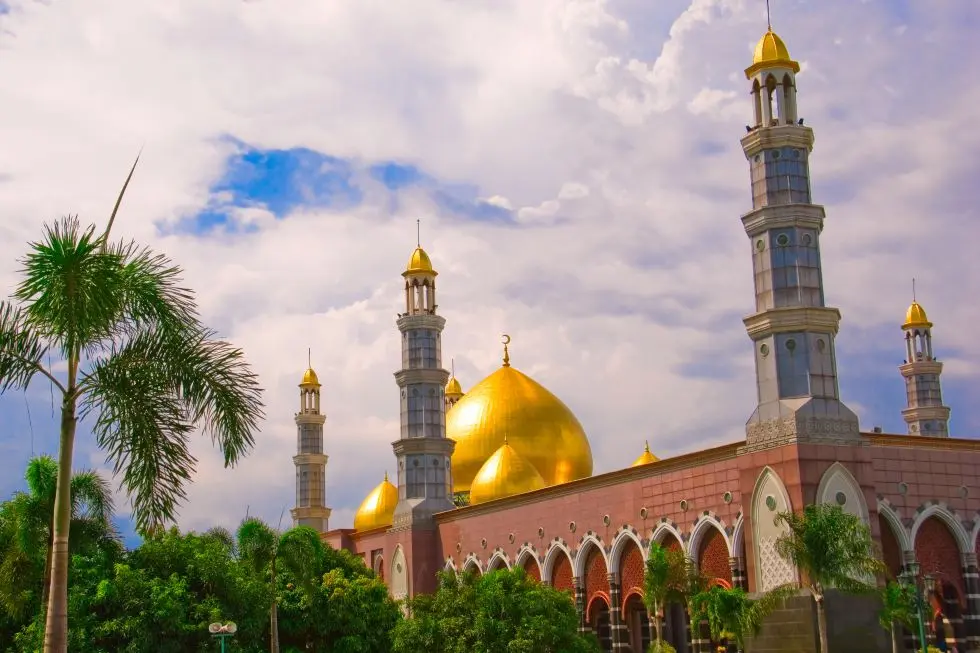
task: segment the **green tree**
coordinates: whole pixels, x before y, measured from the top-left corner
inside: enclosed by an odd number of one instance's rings
[[[52,526],[58,465],[50,456],[39,456],[29,460],[25,474],[28,491],[16,493],[3,507],[13,528],[13,545],[1,549],[3,557],[0,561],[0,602],[6,604],[8,610],[17,612],[26,607],[24,601],[39,589],[41,604],[46,602],[50,580],[53,532]],[[72,553],[86,550],[106,538],[118,537],[112,524],[113,504],[112,492],[108,482],[93,470],[73,473],[70,481],[71,497],[71,516],[70,529],[75,535],[69,548]],[[36,560],[42,560],[43,573],[40,579],[28,569]]]
[[[469,653],[474,650],[489,653],[599,653],[598,645],[594,638],[578,635],[578,614],[568,593],[537,582],[527,576],[523,569],[495,571],[479,577],[468,574],[460,576],[450,572],[442,572],[439,577],[439,588],[435,594],[417,596],[408,602],[411,617],[401,621],[395,626],[392,653]]]
[[[727,589],[717,585],[692,596],[689,602],[692,614],[692,624],[707,621],[712,639],[717,640],[727,637],[735,640],[739,651],[744,651],[746,637],[757,635],[765,619],[788,598],[796,593],[797,589],[792,586],[783,586],[753,598],[740,588]]]
[[[897,625],[903,626],[911,630],[915,628],[917,616],[915,593],[915,588],[892,581],[887,583],[881,591],[882,608],[879,613],[879,624],[890,633],[893,653],[899,653]]]
[[[262,411],[261,392],[240,351],[217,339],[199,320],[191,291],[179,286],[180,269],[163,256],[129,242],[110,243],[109,232],[135,167],[134,163],[104,231],[97,233],[94,225],[83,229],[76,217],[67,217],[45,227],[43,238],[31,244],[12,301],[0,302],[0,391],[25,388],[39,374],[60,394],[61,420],[53,531],[51,576],[44,653],[65,653],[68,638],[67,609],[71,505],[70,482],[78,418],[91,417],[97,443],[105,452],[133,499],[134,516],[139,528],[145,531],[172,519],[195,463],[188,449],[188,438],[199,423],[223,451],[226,465],[232,465],[250,450]],[[65,373],[43,363],[51,351],[64,362]]]
[[[690,567],[682,550],[664,547],[656,542],[651,542],[647,561],[645,567],[643,600],[654,623],[655,629],[654,645],[659,649],[663,647],[663,621],[665,608],[668,602],[678,600],[684,589],[689,583]]]
[[[832,504],[806,505],[801,513],[787,512],[779,513],[775,519],[776,525],[785,525],[789,529],[776,542],[776,552],[790,562],[801,572],[804,587],[809,589],[816,603],[821,652],[827,653],[827,628],[824,598],[826,589],[833,588],[846,593],[871,593],[877,591],[873,580],[886,569],[878,556],[869,527],[858,517],[843,511],[840,506]]]
[[[296,583],[307,596],[313,595],[317,589],[318,574],[323,563],[324,552],[319,533],[314,529],[307,527],[295,527],[281,534],[257,518],[246,518],[239,527],[237,536],[238,550],[241,560],[251,567],[252,571],[258,575],[269,574],[269,593],[270,653],[279,653],[278,596],[277,577],[280,567],[288,570]]]

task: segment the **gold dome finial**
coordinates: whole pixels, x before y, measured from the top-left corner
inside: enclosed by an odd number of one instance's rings
[[[509,367],[510,365],[509,349],[508,346],[511,341],[511,337],[505,333],[501,339],[501,341],[504,347],[503,360],[503,367]]]
[[[313,369],[311,363],[311,348],[308,348],[308,367],[301,381],[300,386],[314,386],[319,387],[320,385],[317,374]]]
[[[800,70],[799,63],[791,59],[788,49],[784,42],[772,29],[770,6],[767,0],[767,30],[757,44],[754,53],[752,65],[745,70],[746,78],[751,79],[754,74],[764,69],[777,67],[788,68],[797,74]]]
[[[453,400],[461,398],[464,394],[460,383],[455,376],[454,358],[451,362],[451,375],[445,387],[444,392],[447,398]]]
[[[927,328],[931,328],[932,324],[929,320],[923,307],[917,302],[916,295],[915,279],[913,277],[912,284],[913,303],[909,306],[906,314],[905,321],[902,326],[902,329]]]
[[[651,453],[648,441],[645,441],[644,452],[635,460],[631,466],[636,467],[659,461],[657,457]]]

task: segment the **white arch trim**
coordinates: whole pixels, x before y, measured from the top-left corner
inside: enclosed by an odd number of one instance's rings
[[[488,572],[498,568],[506,570],[510,570],[511,566],[507,557],[503,552],[495,552],[486,565],[486,569]]]
[[[731,553],[732,557],[740,557],[744,558],[744,527],[745,521],[744,516],[744,512],[740,512],[733,529],[733,533],[731,539]]]
[[[524,568],[526,565],[529,559],[533,561],[538,570],[539,578],[543,578],[541,566],[538,561],[535,549],[529,545],[523,545],[519,550],[516,556],[514,566]]]
[[[701,542],[707,535],[710,528],[715,528],[723,538],[729,557],[732,557],[732,542],[725,530],[724,524],[711,512],[707,515],[703,515],[699,518],[691,532],[688,542],[688,555],[697,562],[700,551]]]
[[[542,581],[552,583],[554,567],[557,561],[557,555],[564,554],[571,565],[572,557],[567,545],[562,541],[553,541],[545,557],[542,572]]]
[[[969,536],[963,526],[945,504],[940,503],[928,506],[916,516],[915,520],[910,530],[910,540],[914,547],[918,532],[923,523],[931,517],[936,517],[945,523],[956,541],[961,553],[974,553],[974,548],[969,541]]]
[[[452,558],[448,558],[444,566],[444,571],[450,571],[458,573],[458,570],[456,566],[455,562]]]
[[[590,549],[594,547],[598,552],[601,557],[606,568],[606,574],[610,573],[609,568],[608,559],[601,543],[595,535],[588,534],[583,537],[573,562],[573,575],[577,578],[585,578],[587,571],[586,566],[590,553]]]
[[[892,533],[896,539],[902,552],[912,551],[911,541],[908,529],[905,528],[900,517],[897,512],[886,499],[882,500],[880,498],[877,502],[877,513],[884,518],[890,528]]]
[[[687,549],[683,538],[675,526],[669,522],[660,522],[653,530],[651,536],[651,540],[658,543],[662,543],[666,535],[670,534],[676,538],[681,548],[681,550],[686,552]]]
[[[973,526],[970,536],[971,537],[971,541],[975,547],[977,542],[980,537],[980,512],[978,512],[974,515]]]
[[[870,524],[869,512],[863,491],[851,472],[840,461],[835,461],[824,473],[818,486],[817,492],[818,502],[836,504],[836,498],[827,496],[833,488],[834,481],[838,480],[846,486],[857,499],[859,516],[866,524]]]
[[[484,570],[478,557],[474,554],[469,554],[462,565],[462,569],[464,573],[469,571],[474,570],[482,574]]]
[[[628,543],[633,542],[640,551],[643,561],[646,561],[648,552],[644,548],[638,536],[633,533],[631,528],[628,527],[623,529],[616,535],[609,555],[608,564],[608,573],[612,573],[619,574],[623,555],[627,547]]]

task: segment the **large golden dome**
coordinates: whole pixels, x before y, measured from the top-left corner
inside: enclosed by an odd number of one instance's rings
[[[505,362],[504,366],[470,389],[446,415],[448,437],[457,442],[452,459],[452,470],[455,492],[468,492],[482,466],[506,441],[539,472],[548,486],[590,476],[594,467],[590,445],[581,424],[565,404],[545,388]]]
[[[471,485],[469,498],[472,505],[544,488],[546,484],[538,470],[506,442],[482,465]]]
[[[354,518],[354,530],[359,531],[365,531],[390,526],[393,522],[393,516],[398,500],[398,490],[389,480],[386,472],[383,481],[368,494],[358,509]]]

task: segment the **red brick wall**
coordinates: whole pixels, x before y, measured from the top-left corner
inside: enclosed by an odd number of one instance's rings
[[[599,616],[603,610],[609,611],[609,603],[608,596],[598,593],[586,602],[586,619],[591,626],[595,627]]]
[[[620,569],[621,595],[625,604],[626,599],[633,590],[638,590],[642,591],[644,578],[645,568],[640,549],[632,541],[627,544],[620,562]]]
[[[681,548],[681,544],[673,535],[668,533],[663,538],[660,542],[660,544],[664,549],[672,550]]]
[[[935,517],[930,517],[920,527],[917,534],[915,544],[916,557],[923,575],[931,574],[937,577],[937,581],[952,583],[959,593],[959,597],[962,603],[965,592],[961,568],[961,559],[957,543],[947,527],[941,520]]]
[[[721,579],[730,586],[732,581],[731,570],[729,563],[729,555],[727,546],[721,533],[716,528],[710,528],[704,537],[700,546],[700,554],[698,559],[700,570],[711,579]]]
[[[897,578],[901,572],[902,564],[902,552],[891,526],[884,517],[879,514],[879,527],[882,550],[882,557],[892,577]]]
[[[589,557],[586,564],[585,593],[587,602],[591,602],[595,596],[602,594],[608,596],[609,592],[608,574],[605,562],[600,552],[594,546],[589,548]]]
[[[572,566],[567,556],[560,552],[557,557],[552,575],[552,586],[557,589],[566,590],[570,592],[574,592]]]
[[[541,578],[539,564],[531,556],[528,556],[525,561],[523,567],[528,576],[540,582]]]

